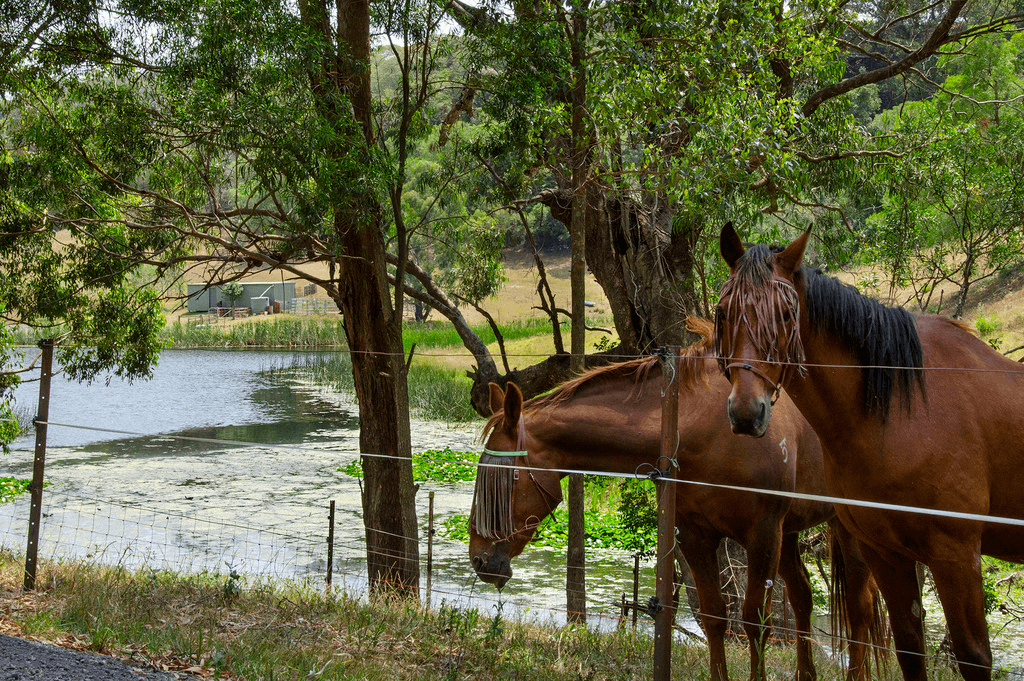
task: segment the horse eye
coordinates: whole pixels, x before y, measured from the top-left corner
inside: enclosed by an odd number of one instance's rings
[[[791,319],[791,314],[789,310],[783,310],[782,314],[782,318],[784,323],[789,323]]]

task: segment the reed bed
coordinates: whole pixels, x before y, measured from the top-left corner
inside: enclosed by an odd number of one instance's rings
[[[337,318],[276,316],[270,320],[254,319],[231,323],[196,324],[179,320],[164,329],[162,336],[165,347],[174,348],[224,347],[238,348],[255,347],[320,348],[345,346],[346,342],[342,320]]]

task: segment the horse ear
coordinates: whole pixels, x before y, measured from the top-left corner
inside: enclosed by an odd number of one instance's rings
[[[504,401],[505,395],[500,386],[495,383],[491,382],[489,384],[489,406],[492,414],[496,413],[502,409]]]
[[[518,425],[522,414],[523,396],[521,391],[516,384],[510,381],[505,392],[503,408],[505,425],[514,432],[518,432]]]
[[[808,243],[811,230],[809,229],[796,239],[780,253],[775,256],[776,261],[784,273],[791,275],[800,268],[805,250]]]
[[[724,260],[732,271],[738,261],[745,253],[745,249],[741,240],[735,230],[731,221],[728,221],[721,230],[720,239],[720,251]]]

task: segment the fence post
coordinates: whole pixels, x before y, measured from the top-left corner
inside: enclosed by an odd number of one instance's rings
[[[675,497],[676,493],[674,460],[678,443],[678,405],[679,385],[675,375],[678,370],[678,348],[673,348],[663,358],[663,374],[667,382],[663,397],[661,452],[658,468],[665,471],[656,484],[658,503],[658,526],[656,594],[659,609],[655,616],[654,667],[654,681],[671,681],[671,658],[672,628],[675,616],[674,589],[675,532],[676,528]]]
[[[333,561],[334,545],[335,513],[335,500],[331,500],[329,510],[329,521],[328,544],[326,582],[326,590],[329,596],[332,586]]]
[[[633,581],[633,596],[632,600],[634,607],[632,613],[632,629],[636,631],[638,613],[639,591],[639,575],[640,571],[639,567],[640,559],[640,555],[638,554],[634,556]]]
[[[426,603],[428,610],[430,605],[432,582],[432,540],[434,533],[433,524],[434,526],[434,501],[435,491],[430,491],[428,497],[429,501],[428,506],[428,522],[427,545],[427,562],[426,585]]]
[[[30,513],[24,582],[23,587],[25,591],[33,591],[35,586],[44,475],[48,416],[52,369],[53,339],[43,339],[39,343],[42,353],[39,394],[37,412],[34,422],[36,434],[32,481],[29,488],[31,495]]]

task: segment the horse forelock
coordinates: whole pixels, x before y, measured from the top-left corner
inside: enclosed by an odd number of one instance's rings
[[[497,541],[508,539],[514,533],[513,506],[513,496],[516,468],[506,457],[493,456],[485,453],[481,457],[476,477],[470,522],[481,537]]]
[[[863,404],[866,412],[879,414],[885,420],[889,414],[893,392],[898,390],[903,408],[909,410],[914,388],[919,388],[924,396],[923,351],[914,315],[902,308],[886,306],[860,293],[854,288],[816,270],[803,270],[806,282],[805,294],[809,323],[813,330],[826,333],[855,353],[861,365],[864,384]]]
[[[721,367],[725,370],[726,360],[733,350],[740,329],[734,324],[731,338],[723,338],[724,317],[733,320],[746,319],[745,331],[758,356],[766,361],[782,363],[784,373],[792,366],[803,374],[804,351],[797,322],[799,318],[799,297],[794,287],[786,281],[774,275],[773,257],[780,249],[757,244],[748,248],[721,289],[721,298],[726,301],[724,308],[720,305],[715,319],[713,345]],[[747,306],[753,306],[753,315],[746,315]],[[779,333],[781,328],[787,328],[784,336]]]

